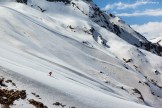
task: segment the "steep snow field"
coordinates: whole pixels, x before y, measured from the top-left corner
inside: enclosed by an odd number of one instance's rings
[[[158,36],[160,37],[149,40],[154,43],[156,43],[162,45],[162,36]]]
[[[91,8],[89,8],[95,4],[77,0],[79,1],[72,0],[77,5],[69,4],[66,5],[61,2],[50,2],[43,0],[28,0],[27,5],[21,3],[17,3],[12,0],[8,0],[8,2],[4,2],[4,0],[0,0],[0,70],[0,75],[8,79],[12,79],[16,83],[17,87],[9,86],[6,88],[11,89],[15,89],[26,90],[27,94],[27,98],[23,100],[19,100],[15,101],[11,108],[16,108],[20,107],[25,108],[35,108],[33,105],[29,104],[29,99],[34,99],[39,101],[46,105],[49,108],[57,107],[60,108],[62,107],[53,105],[54,102],[60,102],[65,105],[65,108],[73,107],[80,108],[146,108],[153,107],[160,108],[162,105],[162,74],[161,76],[162,68],[162,58],[156,54],[147,51],[141,48],[134,46],[135,42],[139,45],[140,41],[147,42],[145,38],[140,36],[127,25],[116,17],[108,19],[111,22],[123,28],[126,32],[122,32],[122,36],[118,36],[110,30],[106,29],[88,17],[87,14],[91,13]],[[41,99],[36,98],[31,93],[33,92],[39,94]],[[53,72],[52,77],[48,76],[49,71]],[[44,11],[40,12],[42,8]]]

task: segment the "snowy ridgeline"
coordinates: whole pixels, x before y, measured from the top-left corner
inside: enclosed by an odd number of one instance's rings
[[[147,108],[152,107],[161,108],[162,102],[162,64],[161,52],[162,50],[159,44],[150,42],[140,34],[133,30],[119,18],[111,14],[103,13],[93,2],[78,0],[73,0],[68,3],[60,2],[51,2],[44,0],[29,0],[24,3],[17,3],[16,0],[0,0],[0,77],[0,107],[7,107],[16,108],[20,107],[25,108],[33,108],[37,107],[44,108],[51,108],[55,107],[62,108],[125,108]],[[48,76],[50,71],[52,71],[52,75]]]

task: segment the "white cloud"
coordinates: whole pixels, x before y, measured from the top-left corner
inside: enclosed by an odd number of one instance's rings
[[[104,7],[103,10],[107,10],[105,11],[112,9],[120,10],[123,9],[134,8],[138,8],[136,7],[148,4],[158,4],[158,2],[153,2],[149,0],[137,0],[137,1],[131,4],[129,4],[121,2],[116,3],[112,4],[109,4]]]
[[[148,23],[141,25],[131,25],[132,28],[135,29],[135,30],[143,35],[148,39],[158,38],[158,37],[162,36],[162,22],[148,22]]]
[[[133,13],[119,13],[121,14],[118,13],[115,15],[120,16],[130,17],[135,16],[162,16],[162,9],[146,9],[148,10],[141,11],[137,11]]]

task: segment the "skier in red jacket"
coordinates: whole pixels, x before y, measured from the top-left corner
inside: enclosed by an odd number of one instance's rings
[[[49,76],[53,75],[52,74],[52,72],[49,72]]]

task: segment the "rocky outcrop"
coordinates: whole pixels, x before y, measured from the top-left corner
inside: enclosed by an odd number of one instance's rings
[[[45,1],[54,2],[62,2],[66,4],[70,4],[71,0],[47,0]]]
[[[19,3],[23,3],[27,4],[27,0],[15,0]]]
[[[33,99],[30,99],[29,102],[31,104],[37,108],[49,108],[46,106],[41,102],[37,101]]]
[[[11,104],[12,106],[14,102],[15,101],[19,99],[25,99],[26,97],[26,91],[24,90],[15,90],[11,89],[13,90],[4,89],[0,89],[0,105],[1,103],[4,107],[8,108]]]

